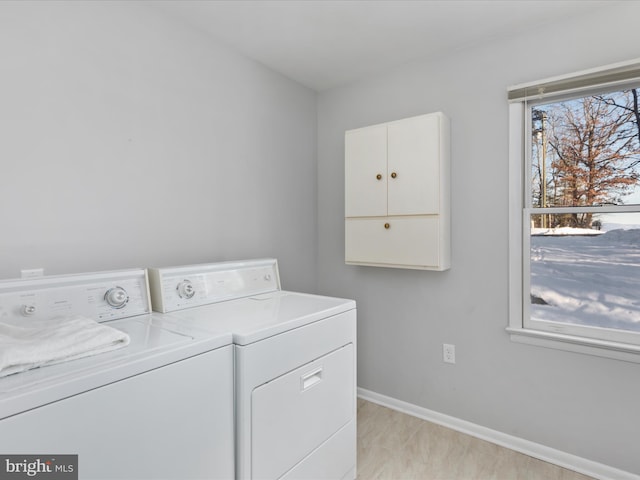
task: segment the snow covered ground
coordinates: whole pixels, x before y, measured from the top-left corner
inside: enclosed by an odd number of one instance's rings
[[[594,236],[606,233],[602,230],[580,228],[566,227],[555,227],[553,228],[531,228],[531,235],[559,236],[576,235],[583,235]]]
[[[535,319],[637,331],[640,332],[640,226],[624,226],[624,227],[588,235],[583,232],[571,232],[548,234],[536,231],[531,238],[531,294],[543,301],[531,305],[531,316]]]

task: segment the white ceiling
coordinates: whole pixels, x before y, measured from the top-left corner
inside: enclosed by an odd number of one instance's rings
[[[409,0],[156,0],[144,4],[158,7],[205,31],[229,46],[294,80],[315,90],[320,91],[398,66],[414,60],[443,54],[467,46],[509,36],[519,31],[534,29],[544,23],[561,20],[616,3],[608,0]]]

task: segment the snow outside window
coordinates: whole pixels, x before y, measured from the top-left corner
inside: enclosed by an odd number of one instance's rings
[[[513,340],[633,361],[640,361],[640,68],[634,63],[623,65],[624,77],[612,79],[611,72],[620,70],[620,66],[558,78],[510,89],[510,332]]]

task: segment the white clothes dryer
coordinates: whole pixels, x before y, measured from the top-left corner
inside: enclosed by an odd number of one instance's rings
[[[277,262],[274,258],[166,268],[149,269],[153,309],[174,317],[187,328],[232,331],[235,353],[236,435],[236,479],[354,479],[356,471],[356,303],[351,300],[281,290]]]
[[[131,341],[127,346],[109,352],[21,372],[0,378],[0,455],[78,454],[78,479],[229,479],[234,477],[233,389],[233,355],[230,332],[212,330],[192,331],[151,311],[146,271],[141,269],[0,281],[0,323],[21,326],[51,322],[53,318],[81,315],[127,333]]]

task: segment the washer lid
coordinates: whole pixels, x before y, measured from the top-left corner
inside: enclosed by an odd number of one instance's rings
[[[194,308],[168,314],[167,317],[172,317],[190,328],[231,331],[236,345],[246,345],[356,308],[355,300],[284,291],[277,291],[268,293]]]
[[[125,347],[105,353],[31,370],[0,378],[0,419],[95,388],[126,378],[208,351],[230,344],[232,340],[231,334],[210,329],[207,333],[187,331],[184,326],[166,320],[160,315],[144,315],[135,317],[107,322],[109,326],[122,330],[130,336],[130,343]]]

